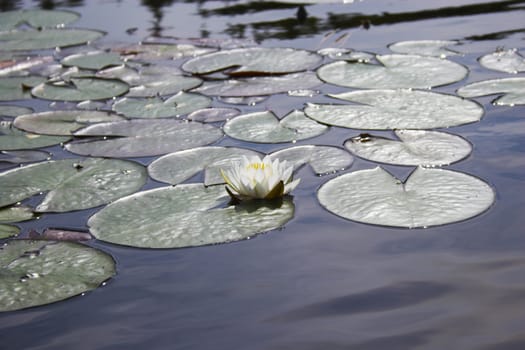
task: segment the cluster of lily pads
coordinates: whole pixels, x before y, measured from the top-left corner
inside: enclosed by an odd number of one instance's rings
[[[296,170],[308,163],[317,175],[333,174],[352,166],[354,155],[372,162],[416,167],[406,181],[395,178],[382,167],[343,173],[322,184],[316,196],[323,207],[341,217],[363,223],[410,228],[447,224],[470,218],[492,206],[495,192],[486,182],[474,176],[441,168],[469,156],[473,146],[459,135],[428,129],[447,128],[479,121],[484,114],[483,106],[466,98],[496,94],[498,105],[525,104],[525,78],[515,77],[472,83],[457,90],[458,96],[428,91],[432,88],[457,82],[467,77],[469,69],[446,58],[457,53],[446,48],[458,43],[447,41],[400,42],[389,46],[394,54],[380,55],[333,48],[312,52],[298,49],[250,47],[227,49],[189,44],[145,43],[95,47],[91,42],[104,35],[98,31],[65,27],[79,17],[73,12],[29,10],[0,13],[0,116],[0,162],[27,164],[0,172],[0,238],[6,239],[20,234],[16,222],[35,219],[39,215],[101,207],[86,223],[92,236],[102,241],[139,248],[180,248],[236,241],[281,227],[295,216],[292,196],[277,202],[251,201],[231,204],[220,173],[243,157],[264,156],[257,149],[212,145],[225,137],[252,143],[292,144],[268,155],[273,159],[287,160]],[[115,274],[115,261],[106,253],[67,239],[79,240],[73,232],[33,235],[31,240],[11,239],[0,249],[0,311],[7,311],[54,302],[94,288]],[[293,110],[281,119],[268,109],[242,114],[239,108],[256,105],[271,95],[311,96],[325,83],[354,89],[327,97],[335,99],[330,104],[308,103],[303,110]],[[363,133],[344,141],[344,147],[294,143],[327,133],[331,127],[371,130],[394,130],[394,139]],[[490,53],[479,60],[483,66],[512,74],[525,70],[524,58],[513,50]],[[76,158],[56,159],[42,148],[59,144]],[[39,104],[44,100],[54,101],[51,109],[37,112],[25,106],[27,101]],[[146,167],[137,162],[120,158],[157,157]],[[168,186],[141,190],[149,178]],[[203,171],[204,183],[184,183]]]

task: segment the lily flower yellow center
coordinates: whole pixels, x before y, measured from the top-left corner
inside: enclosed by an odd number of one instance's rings
[[[293,180],[293,165],[288,165],[286,161],[272,160],[269,156],[265,156],[262,160],[256,156],[251,157],[244,157],[230,168],[225,170],[221,169],[221,173],[226,183],[226,189],[230,196],[237,200],[262,199],[272,199],[281,197],[287,194],[297,186],[300,180]]]

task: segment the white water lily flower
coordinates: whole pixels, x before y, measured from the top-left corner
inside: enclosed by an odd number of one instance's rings
[[[281,162],[277,159],[272,161],[269,156],[265,156],[262,160],[256,156],[249,157],[243,157],[241,161],[225,171],[221,169],[221,173],[226,183],[226,189],[231,197],[238,200],[261,199],[273,199],[281,197],[287,194],[295,188],[299,183],[300,179],[292,180],[293,166],[289,166],[285,160]]]

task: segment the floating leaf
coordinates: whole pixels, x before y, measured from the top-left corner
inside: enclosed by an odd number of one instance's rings
[[[107,254],[101,251],[78,243],[19,240],[12,240],[0,250],[0,263],[3,268],[0,284],[0,311],[11,311],[56,302],[95,289],[105,281],[116,274],[115,261]]]
[[[183,64],[182,69],[195,74],[205,74],[225,70],[228,75],[278,74],[297,72],[309,69],[321,61],[321,57],[314,53],[303,50],[299,50],[287,48],[269,48],[253,47],[219,51],[195,57]]]
[[[45,81],[46,79],[42,77],[34,76],[24,76],[22,77],[8,77],[0,78],[0,101],[7,101],[29,99],[31,99],[30,88],[38,85]]]
[[[19,234],[20,233],[20,229],[18,227],[11,225],[0,224],[0,239],[3,239],[15,236]],[[2,251],[0,248],[0,255]]]
[[[357,88],[376,89],[417,88],[427,89],[433,87],[450,84],[464,79],[468,73],[468,69],[459,64],[446,60],[438,58],[413,55],[406,55],[394,54],[392,55],[381,55],[375,56],[380,64],[361,63],[340,61],[327,64],[317,70],[318,77],[326,82],[341,86]]]
[[[225,206],[230,199],[223,186],[214,186],[206,187],[202,184],[183,184],[172,187],[164,187],[138,193],[121,199],[107,206],[89,219],[88,225],[92,234],[99,240],[129,246],[145,248],[177,248],[230,242],[249,238],[257,234],[281,227],[294,216],[294,204],[289,198],[285,198],[282,203],[259,201],[251,201],[235,206]]]
[[[29,235],[30,239],[35,240],[61,241],[75,241],[77,242],[91,240],[92,236],[86,232],[73,231],[69,230],[56,229],[52,229],[46,228],[41,234],[34,230],[30,230]]]
[[[114,80],[85,77],[79,78],[72,78],[68,81],[56,81],[43,83],[34,87],[31,91],[32,95],[39,98],[51,100],[68,101],[74,101],[93,100],[106,99],[125,94],[129,88],[127,84],[119,80]]]
[[[118,52],[122,55],[130,56],[132,58],[136,60],[180,59],[179,58],[198,56],[215,50],[214,49],[199,47],[189,44],[170,44],[148,43],[141,44],[128,45],[123,47],[111,48],[113,51]]]
[[[0,151],[0,163],[4,162],[16,164],[32,162],[40,161],[48,159],[51,156],[50,153],[42,151]]]
[[[92,123],[109,122],[125,120],[125,118],[112,113],[101,111],[62,110],[44,112],[22,115],[18,117],[14,120],[14,125],[19,128],[29,132],[51,135],[72,135],[75,131]]]
[[[447,49],[448,46],[458,45],[458,41],[438,40],[418,40],[416,41],[403,41],[399,42],[389,45],[389,49],[394,52],[404,54],[410,54],[426,56],[431,56],[444,58],[448,56],[454,55],[458,55],[458,52],[451,50]]]
[[[287,92],[291,90],[302,89],[307,89],[315,87],[322,83],[313,72],[303,72],[301,73],[287,74],[282,76],[260,77],[243,78],[214,81],[207,81],[193,91],[212,96],[239,97],[244,97],[268,95]]]
[[[333,213],[347,219],[370,224],[412,228],[416,228],[447,224],[467,219],[477,215],[488,209],[493,202],[495,197],[494,192],[490,186],[480,179],[464,173],[440,169],[434,169],[418,167],[408,178],[405,183],[398,180],[381,168],[377,168],[358,171],[342,175],[327,182],[318,190],[318,198],[322,206]]]
[[[123,62],[118,54],[110,52],[98,51],[92,51],[88,52],[75,54],[68,56],[61,60],[61,64],[65,66],[74,66],[85,69],[99,70],[111,66],[118,66],[123,64]]]
[[[203,108],[205,109],[200,109],[193,112],[188,115],[186,119],[200,122],[209,123],[214,122],[225,121],[233,118],[239,115],[240,111],[234,108]]]
[[[69,46],[81,44],[93,41],[103,36],[103,32],[85,29],[46,29],[41,31],[27,30],[17,30],[4,32],[0,32],[0,41],[2,46],[2,50],[38,50]]]
[[[12,122],[2,121],[0,123],[0,150],[4,151],[30,149],[45,147],[58,144],[68,141],[71,138],[60,136],[50,136],[27,133],[20,130],[12,126]]]
[[[176,117],[187,114],[199,109],[208,107],[211,103],[211,98],[202,95],[193,93],[180,92],[166,100],[164,100],[159,97],[144,99],[122,98],[113,105],[113,110],[130,118],[135,118],[148,119],[159,118]]]
[[[26,114],[33,113],[33,109],[27,107],[8,105],[0,105],[0,116],[9,117],[16,117],[20,115]],[[1,78],[0,81],[1,83]]]
[[[259,112],[251,113],[239,116],[227,122],[224,126],[224,131],[228,136],[245,141],[263,143],[275,143],[288,142],[310,138],[317,136],[327,131],[328,127],[318,123],[306,117],[303,112],[295,110],[290,113],[280,120],[270,111]]]
[[[14,29],[21,25],[27,24],[37,29],[39,28],[56,27],[65,25],[75,21],[81,16],[76,13],[68,11],[44,10],[37,10],[6,11],[6,12],[0,13],[0,31],[5,31]]]
[[[366,134],[362,134],[346,141],[344,145],[350,151],[360,157],[372,161],[398,165],[416,166],[414,165],[439,166],[448,165],[466,157],[472,152],[472,146],[468,141],[459,136],[443,132],[418,130],[395,130],[394,133],[400,140],[395,140]]]
[[[483,108],[476,103],[454,96],[424,91],[403,90],[376,90],[356,91],[328,96],[359,104],[353,105],[309,104],[304,110],[307,116],[321,123],[348,128],[385,130],[392,129],[426,129],[455,126],[479,121],[483,115]]]
[[[346,169],[352,165],[353,161],[353,157],[346,151],[337,147],[329,146],[307,145],[302,145],[283,149],[269,154],[272,159],[286,160],[294,165],[294,171],[305,164],[309,164],[310,166],[317,175],[322,175]]]
[[[339,48],[325,48],[318,51],[318,54],[325,56],[335,60],[341,60],[357,62],[368,62],[374,59],[376,57],[369,53],[364,52],[352,51],[347,49]]]
[[[525,104],[525,78],[519,78],[510,78],[487,80],[469,84],[457,90],[457,93],[461,96],[470,98],[471,97],[475,97],[491,95],[503,95],[492,102],[497,105],[507,105],[512,106]]]
[[[136,120],[98,124],[87,127],[77,132],[77,136],[104,136],[108,139],[86,141],[66,144],[66,149],[71,152],[83,155],[113,157],[138,157],[165,154],[177,151],[206,145],[215,142],[224,135],[221,130],[212,126],[194,122],[187,122],[178,120],[159,119],[157,120]]]
[[[181,183],[204,170],[205,172],[205,178],[204,183],[206,186],[224,183],[219,169],[227,170],[231,168],[232,164],[241,160],[243,156],[260,156],[260,153],[248,149],[229,147],[200,147],[173,153],[163,156],[151,163],[148,167],[148,171],[151,177],[158,181],[171,184],[177,184]]]
[[[135,192],[143,186],[147,179],[146,169],[141,165],[130,161],[101,159],[64,159],[33,164],[0,173],[0,207],[12,204],[42,192],[48,192],[43,201],[36,208],[36,212],[64,212],[95,207],[107,203],[116,199]]]
[[[515,74],[519,72],[525,72],[525,58],[519,54],[518,50],[512,49],[510,50],[499,50],[493,53],[486,55],[482,56],[479,60],[480,64],[486,68],[498,71]]]
[[[186,90],[194,88],[198,86],[202,83],[201,79],[194,77],[189,77],[181,75],[165,75],[149,82],[144,82],[143,84],[131,88],[127,95],[129,97],[142,97],[159,96],[170,95],[181,92],[182,90]]]
[[[30,220],[34,218],[34,214],[31,208],[26,206],[10,206],[12,207],[0,208],[0,223],[11,223],[25,221]]]

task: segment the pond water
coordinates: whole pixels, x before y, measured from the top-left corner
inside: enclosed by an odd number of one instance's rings
[[[469,173],[489,183],[497,193],[495,203],[479,216],[460,222],[422,229],[406,229],[364,224],[340,218],[321,207],[315,195],[320,186],[341,173],[318,177],[306,166],[296,172],[302,183],[294,190],[295,217],[283,227],[240,242],[181,249],[142,249],[125,247],[92,240],[88,244],[112,255],[117,263],[118,275],[93,291],[57,303],[0,314],[1,348],[32,349],[275,349],[375,349],[525,349],[525,217],[525,133],[524,106],[493,106],[494,96],[474,98],[486,111],[480,122],[446,129],[469,140],[474,147],[469,157],[445,168]],[[468,78],[432,90],[451,94],[468,83],[494,78],[523,77],[525,73],[511,74],[486,69],[479,64],[478,58],[502,48],[524,50],[525,1],[463,1],[367,0],[347,3],[300,5],[268,2],[208,1],[96,1],[0,1],[2,11],[32,8],[70,9],[82,15],[72,27],[98,29],[108,33],[95,44],[137,43],[150,36],[161,36],[165,41],[194,38],[193,42],[238,46],[256,44],[266,47],[289,47],[315,51],[323,48],[336,47],[381,54],[389,53],[388,44],[408,40],[458,40],[460,45],[449,47],[463,54],[448,58],[469,68]],[[244,113],[269,110],[282,117],[293,109],[303,109],[305,102],[334,103],[324,94],[349,90],[324,83],[314,97],[294,97],[279,93],[256,105],[236,106]],[[61,214],[44,214],[40,219],[18,224],[24,235],[31,229],[58,227],[87,231],[87,219],[101,208]],[[364,131],[334,127],[316,138],[298,141],[297,145],[330,145],[342,147],[344,141]],[[256,144],[225,137],[214,145],[246,147],[267,153],[289,146],[282,144]],[[381,164],[399,179],[405,179],[414,168]],[[16,105],[31,106],[38,112],[57,107],[45,102],[25,99]],[[358,157],[346,172],[372,168],[378,164]],[[57,159],[73,157],[57,146],[45,148]],[[156,157],[134,158],[146,166]],[[150,178],[145,188],[163,186]],[[213,106],[229,106],[214,98]],[[188,182],[203,181],[199,174]],[[391,132],[374,132],[387,137]]]

